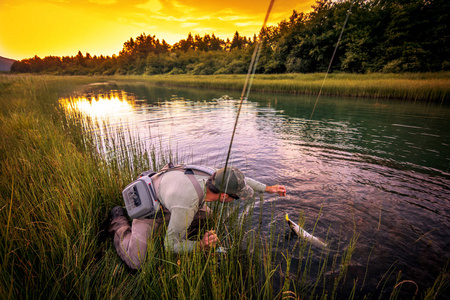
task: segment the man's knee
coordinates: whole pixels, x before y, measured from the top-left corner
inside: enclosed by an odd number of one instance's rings
[[[121,232],[122,230],[117,231],[114,238],[114,245],[119,256],[129,269],[134,270],[140,270],[146,258],[147,248],[147,241],[141,241],[132,236],[130,228],[124,232]]]

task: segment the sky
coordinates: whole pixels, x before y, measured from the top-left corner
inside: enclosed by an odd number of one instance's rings
[[[144,33],[164,40],[171,45],[187,37],[189,33],[202,35],[212,34],[223,39],[232,38],[237,30],[241,36],[253,37],[261,28],[270,0],[229,0],[225,1],[209,0],[178,0],[174,1],[162,0],[0,0],[0,56],[19,60],[33,57],[37,55],[42,58],[46,56],[75,56],[80,50],[84,55],[88,53],[93,56],[118,54],[122,49],[123,43]],[[292,15],[293,10],[308,13],[316,0],[276,0],[267,25],[275,25]]]

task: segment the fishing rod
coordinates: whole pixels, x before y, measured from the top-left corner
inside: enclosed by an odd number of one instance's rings
[[[241,95],[237,113],[231,137],[224,169],[221,187],[220,190],[222,190],[225,181],[226,183],[224,193],[225,195],[228,187],[229,178],[225,180],[226,169],[227,171],[230,156],[236,130],[242,106],[244,100],[247,100],[253,81],[260,55],[262,43],[264,41],[257,40],[247,74],[243,89]],[[322,92],[323,87],[329,73],[344,31],[349,18],[354,1],[350,1],[350,6],[348,11],[337,42],[335,47],[323,81],[310,117],[311,120]],[[261,31],[265,28],[272,9],[274,4],[275,0],[271,0],[262,26]],[[224,203],[222,203],[216,228],[217,227],[221,219],[223,211]],[[286,214],[286,219],[291,228],[295,223],[288,219]],[[309,234],[301,228],[300,236]],[[220,200],[221,195],[220,193],[219,198]]]
[[[333,61],[338,48],[340,42],[347,23],[349,18],[354,1],[350,1],[350,7],[348,11],[341,31],[337,42],[329,64],[324,78],[316,100],[315,104],[311,113],[310,120],[312,119],[313,115],[319,99],[321,95],[324,84],[330,71],[331,67]]]
[[[244,85],[241,95],[237,113],[231,137],[227,155],[226,159],[220,191],[222,191],[223,185],[226,180],[226,183],[224,193],[225,195],[228,187],[229,178],[225,179],[225,175],[227,170],[232,147],[237,126],[241,110],[244,100],[248,99],[248,95],[249,95],[254,76],[261,51],[262,41],[256,40],[254,49]],[[275,0],[271,0],[269,4],[261,30],[261,31],[265,28],[272,9],[274,4]],[[221,219],[224,205],[224,202],[222,204],[217,225],[220,224]],[[219,200],[222,195],[222,193],[219,194]]]

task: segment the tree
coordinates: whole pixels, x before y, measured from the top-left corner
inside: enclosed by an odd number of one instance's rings
[[[238,31],[236,31],[233,38],[231,42],[230,49],[231,50],[236,48],[241,49],[243,44],[243,42],[240,36],[239,35]]]
[[[122,51],[118,54],[121,56],[128,56],[134,59],[140,58],[144,58],[150,53],[158,54],[161,53],[167,53],[169,50],[169,45],[163,39],[161,43],[154,34],[153,36],[147,34],[143,33],[134,40],[132,37],[129,41],[125,42]]]
[[[194,40],[191,33],[189,33],[187,38],[185,39],[187,40],[181,40],[177,43],[173,45],[173,49],[176,50],[180,50],[184,52],[186,52],[190,50],[195,50],[195,46]]]

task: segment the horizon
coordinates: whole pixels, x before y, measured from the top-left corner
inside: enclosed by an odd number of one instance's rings
[[[35,57],[58,56],[76,56],[79,51],[84,55],[88,53],[92,56],[107,56],[118,55],[125,42],[142,34],[151,35],[172,45],[187,37],[189,33],[202,36],[213,34],[220,39],[232,39],[237,30],[241,36],[252,37],[260,31],[270,0],[266,1],[262,4],[255,0],[244,2],[236,0],[227,1],[226,6],[218,2],[181,0],[176,1],[154,0],[82,0],[72,3],[66,0],[4,0],[0,5],[0,56],[15,60],[21,60]],[[315,4],[315,0],[289,0],[275,2],[267,26],[273,26],[290,17],[294,10],[306,13],[312,11],[311,6]]]

